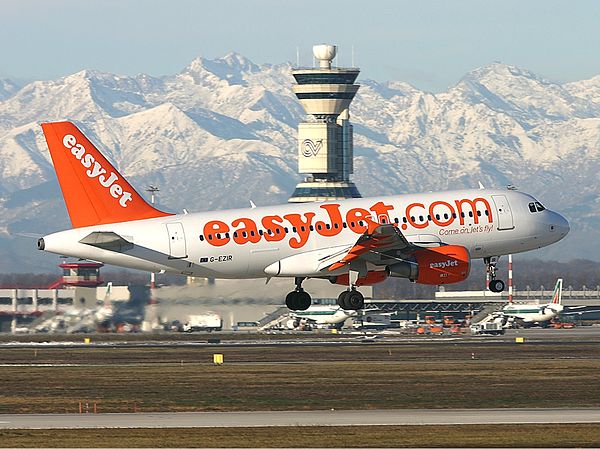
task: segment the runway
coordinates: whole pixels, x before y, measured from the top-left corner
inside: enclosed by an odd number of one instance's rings
[[[9,429],[65,429],[88,428],[146,428],[209,427],[266,427],[289,426],[347,426],[388,425],[448,425],[471,424],[531,424],[600,423],[600,408],[576,409],[451,409],[359,410],[236,412],[156,413],[93,414],[0,414],[0,428]]]

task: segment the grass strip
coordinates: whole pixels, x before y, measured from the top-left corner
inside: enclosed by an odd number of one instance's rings
[[[132,447],[282,447],[465,447],[600,447],[600,424],[521,424],[516,425],[388,426],[320,427],[260,427],[238,428],[180,428],[158,429],[85,429],[63,430],[0,430],[0,447],[38,447],[43,448],[66,447],[113,447],[117,448]]]

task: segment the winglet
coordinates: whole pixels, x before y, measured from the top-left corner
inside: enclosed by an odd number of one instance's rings
[[[72,122],[57,122],[41,124],[46,139],[72,224],[75,228],[88,226],[159,217],[171,215],[154,208],[144,200]]]

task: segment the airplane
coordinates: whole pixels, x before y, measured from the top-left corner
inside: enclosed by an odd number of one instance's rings
[[[358,315],[357,310],[347,310],[343,309],[338,305],[321,305],[313,304],[308,309],[295,311],[291,313],[293,320],[293,327],[298,327],[303,322],[313,324],[319,327],[329,326],[342,327],[343,324],[347,319]]]
[[[260,278],[285,277],[294,278],[295,289],[286,295],[286,306],[293,310],[307,310],[312,302],[310,294],[301,287],[305,278],[321,278],[345,287],[336,301],[345,311],[364,308],[364,297],[356,287],[381,282],[390,277],[406,278],[417,283],[437,285],[459,282],[468,277],[472,259],[483,259],[490,279],[489,289],[498,292],[504,290],[504,282],[496,277],[498,258],[502,255],[527,251],[547,246],[564,238],[570,230],[568,221],[558,213],[548,210],[532,196],[513,189],[475,189],[261,207],[194,213],[173,214],[161,211],[146,202],[72,122],[56,122],[41,124],[73,228],[44,236],[38,240],[38,249],[69,256],[154,272],[168,272],[200,277],[221,278]]]
[[[510,320],[520,322],[527,326],[547,322],[561,314],[564,309],[562,302],[562,291],[563,279],[559,278],[555,286],[552,298],[547,304],[529,303],[518,304],[510,303],[503,307],[501,311],[502,316]]]

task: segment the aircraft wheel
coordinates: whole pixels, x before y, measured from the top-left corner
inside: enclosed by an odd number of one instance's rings
[[[347,309],[346,303],[346,299],[347,295],[351,292],[344,290],[346,291],[341,292],[338,297],[337,300],[337,304],[343,309]]]
[[[299,292],[295,291],[291,292],[287,294],[285,302],[287,307],[291,310],[297,310],[298,308],[298,300],[297,300]]]
[[[504,282],[501,280],[491,280],[489,284],[489,290],[496,293],[502,292],[504,290],[505,286]]]
[[[345,309],[352,310],[358,310],[364,308],[364,296],[360,292],[356,290],[352,290],[346,295],[345,302],[348,307]]]
[[[301,292],[297,292],[297,310],[307,310],[310,306],[312,302],[312,298],[311,297],[308,293],[304,291],[299,291]]]

